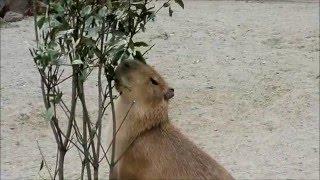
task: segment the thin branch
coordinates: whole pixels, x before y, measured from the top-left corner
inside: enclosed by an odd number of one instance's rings
[[[167,1],[159,8],[155,11],[154,15],[155,15],[163,8],[165,4],[170,2],[171,1],[173,0],[169,0]],[[148,18],[145,23],[145,24],[151,20],[153,18]],[[139,27],[136,32],[137,34],[141,29],[141,27]]]
[[[114,163],[115,166],[118,162],[123,156],[130,148],[138,137],[137,135],[133,140],[132,142],[131,140],[131,142],[127,148],[119,157]]]
[[[76,143],[69,139],[67,140],[72,143],[79,151],[85,155],[85,153]],[[92,163],[91,159],[93,158],[89,155],[91,154],[89,154],[88,158],[90,159],[88,159],[90,163]],[[63,136],[63,137],[67,138],[65,134],[61,132],[61,133]]]
[[[80,130],[77,124],[77,121],[74,121],[73,127],[75,131],[77,139],[79,142],[82,142],[83,137],[81,135]]]
[[[75,133],[76,134],[74,131],[73,133],[70,137],[71,140],[75,139],[74,138]],[[68,150],[72,148],[71,144],[68,144],[67,148],[66,149]],[[72,128],[72,127],[71,126],[71,128]]]
[[[33,7],[34,19],[35,35],[37,46],[38,48],[39,46],[39,39],[38,34],[37,19],[37,13],[36,8],[37,0],[34,0],[33,3],[34,3]]]
[[[51,179],[53,180],[53,176],[52,175],[49,167],[48,166],[47,161],[46,161],[43,153],[39,144],[38,140],[36,140],[37,146],[39,150],[40,154],[42,158],[42,162],[43,161],[46,168],[49,174]]]
[[[154,44],[148,48],[142,55],[143,56],[155,46],[155,44]]]
[[[106,109],[111,103],[110,101],[105,107],[104,106],[101,114],[101,117],[99,117],[95,125],[95,129],[98,130],[96,129],[100,129],[99,132],[100,130],[101,132],[101,124],[102,116],[103,116]],[[109,91],[106,95],[106,91],[108,86],[106,86],[104,94],[103,93],[104,98],[101,104],[102,107],[105,103],[107,96],[108,98]],[[99,131],[97,131],[95,131],[92,137],[90,137],[90,141],[88,146],[87,148],[89,149],[91,145],[92,141],[91,142],[91,138],[94,138],[95,135],[96,137],[96,133]],[[100,112],[98,112],[98,116],[100,115]],[[113,85],[112,88],[114,87]],[[100,118],[100,122],[99,119],[99,118]],[[99,147],[98,145],[97,148]],[[99,107],[100,109],[100,106]]]
[[[59,154],[59,150],[57,147],[56,156],[56,161],[55,166],[54,175],[53,179],[55,179],[57,174],[58,174],[58,158]]]
[[[107,152],[105,151],[103,146],[101,144],[101,148],[104,154],[103,157],[99,160],[99,164],[103,159],[104,158],[106,158],[106,160],[109,166],[111,165],[109,159],[107,157]]]
[[[95,65],[93,66],[88,66],[82,69],[74,72],[74,73],[68,76],[55,84],[54,84],[53,88],[54,87],[62,83],[75,75],[80,72],[81,72],[81,70],[83,71],[84,70],[91,67],[99,67]],[[75,66],[74,64],[73,66]]]
[[[39,170],[38,174],[41,179],[46,180],[40,173],[40,172]]]
[[[78,83],[77,88],[80,100],[82,105],[83,113],[83,128],[82,132],[83,132],[82,144],[84,151],[84,160],[86,164],[87,174],[89,180],[91,180],[91,172],[90,165],[87,161],[87,160],[90,155],[90,153],[87,148],[87,128],[89,131],[89,136],[91,137],[90,131],[91,132],[89,115],[87,109],[84,96],[83,87],[83,82],[79,82],[81,83]],[[95,154],[94,152],[93,154]]]
[[[63,141],[63,146],[66,147],[67,147],[68,143],[68,140],[70,136],[72,128],[73,123],[75,120],[75,114],[77,102],[77,90],[76,88],[78,79],[77,77],[73,77],[72,84],[72,91],[71,104],[71,108],[70,117],[68,123],[66,137],[64,143]]]
[[[57,79],[57,82],[59,82],[64,72],[64,69],[63,69]]]
[[[130,106],[127,112],[126,113],[126,114],[119,126],[115,133],[116,136],[117,134],[125,121],[126,120],[129,113],[135,102],[136,101],[133,101]],[[111,146],[115,139],[115,137],[114,135],[106,151],[107,152],[108,152]]]
[[[101,80],[102,68],[102,63],[100,67],[99,66],[98,79],[98,112],[98,117],[96,125],[96,130],[95,135],[98,130],[97,143],[97,151],[96,149],[97,155],[97,159],[99,159],[100,152],[101,138],[101,123],[103,114],[102,113],[102,108],[104,104],[104,101],[102,99],[102,84]],[[102,40],[101,46],[103,49],[103,37]],[[104,28],[104,25],[103,26]]]

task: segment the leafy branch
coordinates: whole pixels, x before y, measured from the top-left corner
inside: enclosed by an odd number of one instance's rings
[[[32,48],[30,52],[40,76],[40,82],[44,105],[46,112],[46,118],[49,122],[57,147],[56,164],[54,174],[50,172],[40,148],[42,158],[41,167],[46,166],[51,179],[64,179],[65,154],[73,147],[77,148],[81,165],[80,179],[99,179],[99,166],[104,158],[109,165],[111,178],[115,164],[120,160],[115,158],[116,136],[126,119],[127,114],[118,127],[116,123],[114,101],[117,96],[113,91],[114,72],[116,67],[122,60],[131,59],[145,62],[145,54],[151,50],[155,45],[150,46],[146,43],[135,39],[137,33],[145,32],[147,23],[155,18],[156,14],[163,8],[168,8],[170,17],[172,15],[171,0],[167,1],[155,10],[156,0],[128,0],[124,1],[112,0],[62,0],[48,2],[45,15],[38,15],[35,10],[34,22],[35,26],[36,47]],[[96,110],[97,118],[93,119],[88,109],[86,89],[86,83],[90,77],[97,77],[97,97]],[[112,140],[105,151],[102,142],[102,125],[105,112],[109,109],[112,115]],[[174,0],[180,6],[184,8],[183,0]],[[110,161],[106,154],[111,148],[111,156]],[[76,114],[79,110],[84,114],[79,118]],[[141,54],[141,48],[148,48],[145,52]],[[65,72],[71,72],[67,77]],[[133,102],[127,113],[135,103]],[[35,5],[38,0],[34,0]],[[70,94],[64,92],[71,92]]]

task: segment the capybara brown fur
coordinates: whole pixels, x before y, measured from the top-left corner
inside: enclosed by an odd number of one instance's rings
[[[170,121],[168,117],[168,107],[169,99],[173,97],[174,91],[157,72],[150,66],[136,60],[127,60],[120,63],[115,72],[115,76],[116,88],[120,94],[117,104],[116,113],[117,126],[119,126],[126,116],[124,123],[116,137],[116,159],[119,159],[113,174],[115,179],[200,179],[223,180],[230,180],[234,178],[220,165],[212,158],[193,143],[176,128]]]

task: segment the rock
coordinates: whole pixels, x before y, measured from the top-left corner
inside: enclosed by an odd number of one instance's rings
[[[30,116],[28,114],[24,113],[20,113],[18,118],[21,120],[26,120],[30,119]]]
[[[10,22],[14,22],[22,20],[24,18],[23,14],[18,13],[10,11],[6,13],[3,19],[5,20],[3,21]]]
[[[6,0],[0,0],[0,11],[4,8],[6,4]]]
[[[33,4],[33,0],[0,0],[0,17],[4,17],[7,13],[11,11],[14,12],[28,16],[32,16],[33,14],[34,5]],[[38,1],[37,2],[36,7],[35,7],[39,15],[45,12],[46,8],[46,4],[42,2],[42,0]],[[10,22],[14,22],[12,21],[7,21]]]
[[[2,27],[5,23],[4,19],[0,17],[0,27]]]
[[[25,14],[24,13],[27,9],[31,7],[32,3],[32,1],[30,0],[6,0],[6,6],[8,7],[9,11],[7,13],[10,11],[16,12],[21,14]]]

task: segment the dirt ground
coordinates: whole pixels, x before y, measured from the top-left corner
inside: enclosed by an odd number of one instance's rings
[[[236,179],[285,179],[319,179],[319,4],[298,2],[266,2],[262,3],[238,1],[185,1],[185,11],[175,7],[174,18],[169,18],[166,11],[162,11],[154,23],[150,23],[144,36],[147,41],[156,45],[149,54],[148,62],[163,74],[171,86],[175,88],[175,97],[171,102],[170,118],[186,135],[228,169]],[[38,171],[41,160],[36,144],[37,138],[51,166],[53,166],[56,146],[49,126],[43,118],[43,111],[38,75],[28,50],[34,43],[33,22],[31,18],[19,22],[10,24],[1,29],[1,179],[39,179]],[[67,158],[66,170],[68,179],[78,178],[79,168],[74,162],[78,161],[75,152],[71,152]],[[94,96],[94,79],[89,88]],[[107,170],[101,172],[101,177],[106,177]]]

